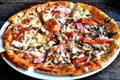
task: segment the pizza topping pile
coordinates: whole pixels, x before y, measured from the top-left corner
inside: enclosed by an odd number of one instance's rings
[[[35,8],[32,12],[28,12],[26,11],[25,15],[21,16],[19,15],[20,18],[17,18],[13,20],[14,26],[11,31],[12,33],[12,41],[11,41],[9,49],[14,51],[15,55],[29,62],[30,63],[37,65],[37,67],[35,66],[36,70],[38,67],[38,69],[42,70],[44,69],[40,69],[42,67],[41,66],[46,68],[44,70],[52,70],[53,67],[57,67],[57,68],[61,69],[67,66],[71,66],[72,65],[76,70],[79,69],[84,73],[84,72],[88,72],[96,69],[101,66],[100,61],[102,60],[102,56],[109,54],[108,48],[113,40],[114,35],[118,34],[116,33],[118,32],[112,32],[108,26],[107,23],[109,23],[111,19],[107,18],[104,20],[101,19],[96,17],[88,10],[81,7],[79,6],[81,5],[76,4],[75,9],[73,9],[73,3],[69,2],[69,6],[64,4],[57,4],[57,3],[50,5],[51,4],[45,5],[48,7],[42,7],[42,6]]]

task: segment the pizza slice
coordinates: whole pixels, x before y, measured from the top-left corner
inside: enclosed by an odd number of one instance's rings
[[[40,14],[41,18],[43,22],[48,23],[50,19],[55,19],[60,25],[64,24],[66,20],[69,16],[72,10],[73,4],[72,2],[62,1],[64,2],[49,2],[43,6],[45,7],[44,8]]]

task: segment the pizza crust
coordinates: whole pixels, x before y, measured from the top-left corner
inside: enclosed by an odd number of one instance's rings
[[[13,36],[11,31],[12,29],[15,25],[14,24],[10,24],[6,30],[3,36],[4,46],[6,49],[10,47],[10,43],[12,42],[12,36]]]

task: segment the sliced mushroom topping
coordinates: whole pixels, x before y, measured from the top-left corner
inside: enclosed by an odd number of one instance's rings
[[[108,32],[107,34],[108,38],[112,38],[113,36],[117,34],[117,32]]]

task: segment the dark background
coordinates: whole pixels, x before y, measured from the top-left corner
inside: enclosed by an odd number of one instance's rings
[[[7,19],[15,13],[26,8],[35,4],[46,2],[48,0],[0,0],[0,29],[6,20],[7,22]],[[116,0],[68,0],[70,1],[77,2],[81,2],[89,4],[95,6],[99,8],[109,15],[110,17],[114,18],[117,22],[120,27],[120,4],[119,0],[118,1]],[[81,79],[84,80],[120,80],[120,56],[119,54],[117,58],[116,58],[112,64],[111,64],[106,68],[98,73],[88,77]],[[8,65],[6,63],[1,57],[0,55],[0,80],[37,80],[37,79],[30,77],[29,77],[18,72],[13,69]],[[111,2],[112,1],[114,2]]]

